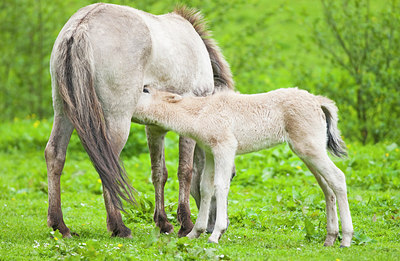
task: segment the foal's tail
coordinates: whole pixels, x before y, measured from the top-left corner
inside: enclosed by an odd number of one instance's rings
[[[88,38],[85,24],[79,24],[76,29],[62,40],[59,45],[57,51],[55,71],[59,93],[63,100],[64,106],[64,111],[74,126],[79,136],[81,141],[101,179],[103,185],[110,195],[112,203],[119,209],[123,211],[123,206],[121,198],[131,203],[135,202],[132,193],[133,189],[129,183],[128,178],[120,160],[119,155],[112,146],[107,133],[107,128],[102,106],[97,96],[94,86],[94,75],[93,52],[92,47]]]
[[[318,99],[321,105],[321,109],[322,109],[325,115],[327,126],[327,138],[328,136],[327,145],[329,151],[336,156],[340,157],[347,156],[347,149],[345,143],[342,139],[337,125],[338,121],[338,109],[333,101],[325,97],[321,96],[317,96]]]
[[[188,8],[184,6],[180,6],[175,8],[174,12],[184,18],[191,23],[196,32],[197,32],[203,41],[207,49],[210,58],[213,71],[215,91],[232,90],[234,89],[234,83],[231,71],[229,66],[216,42],[211,38],[211,32],[207,29],[207,25],[205,20],[201,13],[197,9]]]

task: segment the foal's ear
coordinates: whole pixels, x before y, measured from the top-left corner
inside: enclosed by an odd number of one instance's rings
[[[176,103],[182,100],[182,96],[181,96],[177,94],[167,94],[169,95],[164,96],[163,100],[169,103]]]

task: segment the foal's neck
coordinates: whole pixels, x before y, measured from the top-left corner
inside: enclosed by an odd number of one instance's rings
[[[181,101],[173,103],[167,102],[163,102],[154,106],[151,106],[151,110],[153,115],[156,119],[159,125],[172,130],[181,134],[185,134],[193,132],[193,126],[206,105],[207,103],[205,99],[208,97],[184,97]]]

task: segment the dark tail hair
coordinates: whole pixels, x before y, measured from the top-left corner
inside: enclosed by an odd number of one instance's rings
[[[325,97],[321,96],[317,96],[321,104],[321,108],[325,115],[327,126],[327,136],[328,138],[327,143],[327,147],[330,152],[336,156],[339,157],[347,156],[347,149],[345,143],[342,139],[337,125],[338,121],[338,114],[337,116],[338,109],[333,101]]]
[[[130,203],[134,203],[133,189],[130,184],[122,163],[119,158],[119,154],[114,149],[108,137],[106,124],[102,106],[99,101],[94,86],[94,78],[93,51],[89,40],[86,33],[86,25],[81,23],[77,27],[70,36],[62,39],[58,47],[58,51],[57,62],[55,71],[59,93],[63,100],[64,104],[64,112],[70,120],[75,128],[79,136],[81,141],[101,179],[103,185],[110,195],[112,203],[119,209],[123,210],[122,198]]]
[[[193,27],[202,39],[208,51],[212,66],[214,78],[215,91],[220,91],[229,89],[232,90],[234,89],[234,83],[231,71],[229,65],[226,61],[220,49],[217,45],[215,41],[211,37],[211,32],[207,29],[207,25],[205,20],[201,13],[197,9],[188,8],[185,6],[177,6],[174,11],[174,13],[178,14],[191,23]]]

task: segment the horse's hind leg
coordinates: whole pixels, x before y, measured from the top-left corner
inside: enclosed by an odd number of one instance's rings
[[[130,116],[121,116],[116,119],[109,117],[106,119],[108,128],[108,133],[110,141],[114,149],[119,155],[125,145],[129,135],[130,127]],[[131,230],[124,225],[120,211],[120,210],[115,207],[107,190],[103,184],[103,195],[105,203],[107,214],[107,229],[112,232],[112,236],[123,237],[131,237]]]
[[[179,140],[179,165],[178,169],[179,191],[179,202],[178,206],[177,215],[178,220],[181,225],[178,235],[180,237],[186,236],[193,228],[193,223],[191,220],[190,204],[189,200],[190,194],[190,189],[192,174],[193,161],[193,157],[195,142],[191,139],[181,136]]]
[[[165,212],[164,201],[164,188],[168,175],[167,169],[165,165],[164,144],[164,139],[166,131],[158,127],[154,126],[146,126],[146,131],[151,162],[152,176],[152,180],[155,190],[155,202],[154,219],[156,226],[160,228],[160,233],[171,233],[173,230],[173,226],[168,222],[167,217]]]
[[[50,138],[45,149],[45,155],[47,167],[48,179],[48,196],[49,206],[48,211],[47,224],[55,230],[59,230],[63,237],[72,237],[69,228],[65,225],[61,208],[60,181],[61,174],[64,166],[67,148],[73,129],[73,127],[69,120],[64,115],[58,115],[54,117],[53,127]]]

